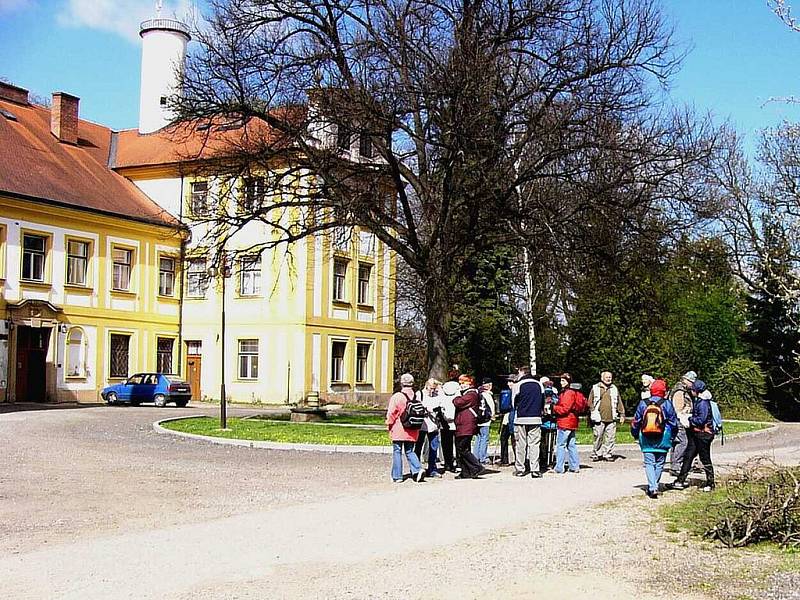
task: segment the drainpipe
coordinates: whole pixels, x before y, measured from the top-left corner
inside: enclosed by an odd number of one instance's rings
[[[184,352],[182,342],[183,314],[184,300],[184,269],[186,249],[186,238],[181,231],[180,260],[179,303],[179,310],[178,353],[179,360],[178,369],[178,376],[183,378]],[[179,204],[179,220],[183,228],[184,185],[184,176],[181,172]]]

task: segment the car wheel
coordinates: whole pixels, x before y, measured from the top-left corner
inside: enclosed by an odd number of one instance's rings
[[[162,407],[166,406],[166,398],[164,394],[156,394],[153,399],[156,407]]]
[[[188,401],[186,400],[179,400],[181,401],[176,401],[176,406],[182,408],[186,407],[188,403]]]
[[[106,395],[106,399],[107,405],[113,405],[117,403],[117,394],[113,392],[111,392]]]

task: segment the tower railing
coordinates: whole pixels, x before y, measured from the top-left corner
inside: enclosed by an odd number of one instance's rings
[[[175,19],[169,19],[157,18],[147,20],[141,23],[140,28],[140,35],[147,31],[159,29],[174,31],[178,32],[190,37],[190,31],[187,25]]]

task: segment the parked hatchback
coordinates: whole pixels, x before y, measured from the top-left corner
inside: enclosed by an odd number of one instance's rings
[[[152,402],[158,407],[162,407],[172,401],[179,407],[186,407],[192,395],[190,385],[174,376],[157,373],[138,373],[130,377],[123,383],[112,385],[104,388],[101,392],[101,396],[108,405],[123,403],[134,405],[138,405],[143,402]]]

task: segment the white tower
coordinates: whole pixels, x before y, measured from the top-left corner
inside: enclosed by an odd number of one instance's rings
[[[142,55],[139,120],[139,133],[149,133],[159,130],[170,122],[172,116],[167,107],[168,97],[178,91],[179,70],[183,70],[186,53],[186,46],[190,39],[189,28],[178,20],[160,18],[161,2],[159,1],[156,8],[156,18],[141,22],[140,35],[142,39]]]

